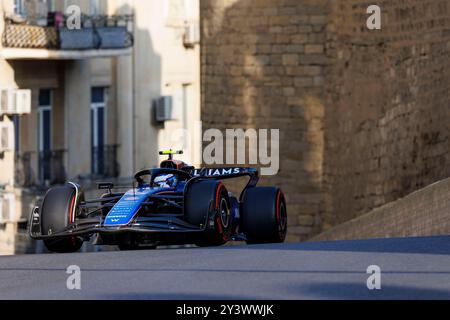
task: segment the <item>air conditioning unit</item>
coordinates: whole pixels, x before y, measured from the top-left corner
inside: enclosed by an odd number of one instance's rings
[[[200,28],[199,23],[189,23],[185,28],[185,33],[183,38],[184,46],[188,48],[191,48],[200,43]]]
[[[0,114],[11,114],[14,110],[15,106],[14,91],[13,89],[0,89]]]
[[[162,97],[161,97],[155,101],[155,117],[157,122],[164,122],[170,120],[172,120],[172,100],[173,100],[172,96],[164,96]]]
[[[31,112],[31,90],[24,89],[14,90],[15,102],[15,114],[19,114],[21,115],[26,114],[30,114]]]
[[[31,90],[26,90],[22,89],[18,90],[10,89],[0,89],[0,114],[29,114],[31,111]]]
[[[2,152],[14,150],[14,127],[12,123],[10,122],[0,122],[0,152]]]
[[[16,213],[16,202],[14,194],[10,193],[6,193],[4,194],[0,194],[0,224],[6,223],[9,222],[13,222],[17,219],[15,219]]]

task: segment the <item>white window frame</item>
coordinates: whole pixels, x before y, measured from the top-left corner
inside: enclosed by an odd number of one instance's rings
[[[98,86],[97,88],[103,88],[103,102],[91,102],[92,119],[92,123],[93,127],[91,128],[92,132],[92,144],[91,148],[99,148],[98,135],[98,113],[99,109],[103,109],[103,133],[104,143],[103,147],[107,145],[107,128],[108,120],[107,122],[108,117],[107,113],[108,113],[107,109],[108,99],[108,87],[102,87]],[[92,170],[96,173],[99,171],[98,164],[99,163],[95,163]]]
[[[38,138],[39,143],[38,147],[38,151],[41,152],[45,151],[44,148],[44,120],[43,113],[46,111],[50,111],[50,115],[52,111],[52,106],[39,106],[38,108],[39,126],[39,130],[38,128],[39,134],[39,140]],[[50,127],[49,129],[50,133],[50,137],[52,136],[52,124],[50,120]],[[52,149],[52,142],[50,138],[50,150]]]
[[[98,110],[103,107],[104,123],[104,141],[106,145],[107,133],[107,104],[108,96],[107,92],[108,88],[106,87],[100,87],[103,88],[104,92],[103,96],[104,98],[103,102],[91,102],[91,108],[93,116],[93,129],[92,127],[93,132],[92,137],[93,135],[92,147],[98,147],[98,136],[93,133],[99,132],[98,131]]]
[[[107,121],[106,110],[107,110],[105,101],[102,103],[91,103],[91,109],[93,112],[93,126],[92,131],[93,129],[93,137],[92,146],[95,147],[99,147],[98,142],[98,135],[94,133],[98,133],[98,111],[99,109],[103,109],[104,115],[104,137],[106,141],[106,127]]]
[[[41,89],[44,90],[49,90],[50,92],[50,105],[38,105],[38,118],[39,124],[38,131],[39,135],[38,140],[38,152],[43,152],[44,144],[44,125],[44,121],[43,112],[48,111],[50,111],[50,129],[49,127],[50,135],[50,150],[52,150],[53,146],[53,142],[51,138],[52,137],[53,125],[52,108],[53,110],[52,104],[53,106],[53,90],[51,89]]]
[[[19,15],[26,16],[25,7],[25,0],[14,0],[14,13]]]

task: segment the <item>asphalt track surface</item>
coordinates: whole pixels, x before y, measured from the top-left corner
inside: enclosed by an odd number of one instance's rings
[[[450,299],[450,237],[393,239],[252,246],[241,246],[214,248],[171,249],[147,251],[112,252],[10,256],[0,257],[0,299],[187,299],[191,300],[202,299],[359,299]],[[66,270],[69,265],[78,265],[81,270],[81,290],[68,290],[66,284],[68,276]],[[368,290],[366,282],[369,276],[366,272],[369,265],[378,265],[381,269],[381,290]]]

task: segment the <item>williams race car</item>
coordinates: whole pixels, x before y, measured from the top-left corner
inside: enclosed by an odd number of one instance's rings
[[[162,162],[159,168],[140,171],[135,175],[133,188],[124,193],[116,192],[119,188],[110,183],[98,183],[99,189],[105,190],[105,194],[98,199],[85,199],[83,191],[79,185],[70,182],[65,185],[52,188],[47,192],[40,206],[33,209],[30,219],[30,235],[32,239],[43,240],[49,251],[61,253],[75,252],[79,250],[84,242],[96,236],[95,244],[104,245],[117,245],[122,250],[155,248],[160,245],[179,245],[194,244],[201,247],[223,245],[230,241],[245,241],[249,244],[274,243],[284,242],[287,230],[287,215],[285,197],[277,187],[256,187],[259,177],[258,170],[253,168],[210,168],[196,169],[172,158],[181,152],[164,151],[160,155],[167,155],[168,159]],[[238,198],[227,191],[221,180],[249,176],[249,181]]]

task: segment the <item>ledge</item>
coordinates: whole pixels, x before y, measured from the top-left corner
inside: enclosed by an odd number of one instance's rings
[[[131,48],[120,49],[82,50],[59,50],[37,49],[9,48],[2,48],[0,51],[0,56],[7,60],[79,60],[97,58],[104,58],[131,55],[133,49]]]

